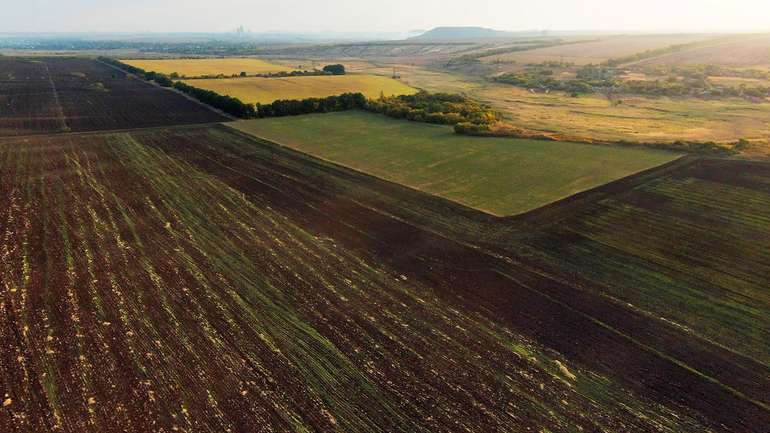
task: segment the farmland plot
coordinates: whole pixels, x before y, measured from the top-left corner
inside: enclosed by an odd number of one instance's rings
[[[659,49],[674,45],[688,44],[713,39],[714,36],[703,34],[674,34],[668,35],[663,34],[659,35],[618,35],[606,37],[599,37],[595,40],[536,49],[486,57],[484,60],[493,61],[501,60],[508,61],[514,61],[518,63],[537,63],[550,61],[555,62],[568,62],[580,65],[601,63],[613,58],[623,57],[651,50]]]
[[[304,152],[396,182],[450,199],[471,207],[498,215],[512,215],[522,213],[578,192],[678,158],[679,154],[658,150],[586,145],[578,143],[466,136],[455,134],[451,127],[399,120],[364,112],[344,112],[327,114],[253,120],[231,123],[232,127],[278,142]]]
[[[390,96],[416,93],[417,90],[397,80],[387,77],[375,75],[361,75],[350,74],[334,76],[305,76],[281,78],[263,78],[257,77],[191,80],[186,82],[193,86],[238,98],[245,102],[267,104],[277,100],[317,98],[339,95],[345,93],[362,93],[369,98],[376,98],[381,95]]]
[[[553,206],[542,218],[535,212],[533,223],[542,227],[525,241],[549,268],[578,273],[589,281],[588,285],[672,323],[702,338],[716,343],[766,366],[770,365],[770,240],[770,165],[766,163],[717,160],[702,160],[688,163],[681,168],[652,179],[621,194],[600,197],[601,188],[596,192],[597,198],[579,206]]]
[[[189,77],[226,75],[227,76],[236,75],[244,72],[249,75],[273,73],[293,70],[289,67],[275,64],[257,58],[201,58],[199,59],[157,59],[147,60],[143,59],[129,60],[120,60],[125,63],[148,71],[152,71],[169,75],[176,73],[180,75]]]
[[[764,69],[770,68],[770,35],[763,34],[747,35],[730,40],[720,41],[691,49],[665,55],[642,61],[639,65],[703,65],[707,64]]]
[[[207,108],[171,91],[154,86],[93,60],[65,58],[41,58],[36,60],[14,59],[0,59],[0,135],[23,135],[35,133],[121,129],[222,121],[226,119]]]
[[[249,196],[263,197],[300,225],[365,256],[375,255],[377,263],[388,263],[411,280],[442,288],[436,293],[462,311],[473,311],[543,343],[588,369],[615,380],[643,395],[656,399],[660,404],[689,407],[713,422],[716,430],[760,432],[770,419],[767,403],[770,387],[766,366],[711,341],[695,336],[678,325],[605,295],[602,286],[591,285],[582,274],[590,269],[548,269],[530,249],[517,250],[518,238],[531,236],[532,227],[519,225],[527,218],[497,219],[442,200],[271,145],[227,140],[209,146],[153,143],[168,152],[186,157],[201,169],[216,176]],[[684,161],[663,166],[662,171],[678,169]],[[638,177],[657,176],[657,170]],[[209,140],[196,139],[189,142],[200,143]],[[622,288],[623,280],[612,283]]]
[[[685,404],[656,400],[614,379],[572,362],[536,341],[556,323],[537,324],[552,311],[517,314],[537,333],[520,333],[514,322],[493,320],[484,304],[476,308],[468,301],[502,294],[493,291],[462,292],[468,281],[440,279],[446,264],[473,264],[474,255],[458,245],[436,249],[442,239],[357,203],[342,185],[355,175],[219,128],[193,128],[7,139],[0,141],[0,198],[9,205],[0,209],[0,333],[3,403],[0,413],[1,431],[254,431],[338,431],[343,432],[572,431],[699,432],[722,428]],[[426,247],[386,259],[388,235],[401,234],[404,245]],[[524,306],[537,307],[523,286],[509,282],[505,288]],[[586,323],[582,331],[609,345],[614,340]],[[370,179],[376,189],[393,187]]]
[[[60,131],[65,128],[63,114],[56,98],[56,89],[50,77],[50,73],[45,63],[36,61],[21,61],[4,58],[0,58],[0,136],[9,135],[19,135],[51,131]]]

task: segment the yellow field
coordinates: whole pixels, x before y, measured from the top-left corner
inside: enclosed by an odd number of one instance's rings
[[[266,104],[281,99],[294,99],[317,98],[331,96],[349,92],[360,92],[370,98],[380,97],[381,92],[388,96],[416,93],[417,90],[389,77],[369,75],[343,75],[341,76],[315,76],[280,78],[261,78],[257,77],[226,79],[213,79],[193,80],[186,82],[193,86],[214,91],[218,93],[235,97],[245,102]]]
[[[626,140],[644,142],[672,142],[678,140],[733,142],[744,137],[753,141],[766,142],[770,139],[770,103],[754,103],[736,98],[731,99],[709,100],[693,98],[650,98],[638,96],[621,96],[622,104],[615,105],[602,95],[586,95],[574,98],[559,92],[548,94],[533,94],[523,89],[504,85],[490,85],[474,92],[474,96],[503,111],[510,123],[521,127],[555,133],[575,139],[590,138],[609,140]]]
[[[252,58],[206,58],[204,59],[164,59],[142,60],[120,60],[125,63],[149,71],[153,71],[166,74],[177,73],[181,76],[192,77],[217,75],[221,74],[229,76],[243,72],[252,75],[294,70],[288,66],[272,64],[260,59]]]

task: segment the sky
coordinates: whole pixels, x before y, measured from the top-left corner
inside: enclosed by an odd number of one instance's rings
[[[403,32],[440,26],[481,26],[504,30],[596,30],[600,31],[689,32],[770,31],[770,0],[456,0],[94,0],[0,0],[0,32],[228,32],[241,25],[253,32],[281,31],[302,32],[334,31],[341,32]]]

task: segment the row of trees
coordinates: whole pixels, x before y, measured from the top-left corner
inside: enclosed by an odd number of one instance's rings
[[[235,74],[228,75],[224,74],[212,74],[196,76],[188,76],[176,73],[176,72],[170,74],[169,77],[174,80],[180,80],[178,79],[188,80],[211,79],[240,78],[246,78],[250,77],[259,78],[283,78],[294,77],[317,76],[321,76],[336,75],[331,73],[316,69],[314,70],[303,70],[283,71],[267,73],[261,73],[249,74],[246,72],[242,72]]]
[[[618,66],[624,64],[630,63],[661,56],[666,54],[670,54],[682,51],[686,49],[693,48],[703,45],[709,41],[698,41],[690,43],[672,45],[660,48],[647,50],[642,52],[610,59],[605,62],[605,66]]]
[[[465,122],[477,124],[488,124],[495,123],[500,119],[500,115],[489,107],[461,95],[442,93],[430,93],[423,90],[413,95],[406,95],[391,97],[382,96],[377,100],[370,100],[367,105],[366,110],[397,118],[402,118],[414,121],[438,124],[454,125]]]
[[[204,103],[220,110],[233,116],[241,118],[251,118],[256,117],[257,113],[254,104],[244,103],[240,99],[225,95],[222,95],[216,92],[191,86],[181,81],[173,82],[173,88],[179,91],[189,95]]]
[[[594,82],[577,79],[573,80],[558,80],[552,77],[553,72],[549,70],[531,72],[520,72],[504,74],[494,78],[494,81],[529,89],[550,90],[548,91],[556,90],[568,92],[575,96],[579,94],[594,93]]]
[[[148,81],[153,81],[164,87],[172,87],[174,83],[169,77],[161,73],[150,71],[148,72],[141,68],[136,67],[108,57],[99,57],[99,59],[102,63],[106,63],[119,68],[129,73],[139,76],[139,77]]]
[[[345,93],[340,95],[323,98],[311,98],[300,100],[278,100],[268,104],[257,104],[255,108],[255,117],[277,117],[315,113],[323,113],[356,109],[367,109],[367,98],[361,93]]]
[[[174,72],[168,76],[174,80],[183,79],[187,80],[202,79],[244,78],[248,77],[269,78],[282,78],[291,77],[314,76],[345,75],[346,71],[344,65],[338,64],[330,65],[324,66],[322,70],[315,69],[311,70],[303,70],[283,71],[264,73],[248,74],[246,71],[235,74],[228,75],[222,74],[214,74],[195,76],[191,77]]]
[[[521,40],[517,45],[494,49],[481,50],[459,56],[451,59],[446,63],[446,67],[458,67],[467,65],[480,63],[482,58],[487,58],[509,54],[517,52],[550,47],[568,44],[574,42],[566,42],[560,39],[534,39],[532,40]],[[501,59],[497,59],[497,63],[502,63]]]
[[[98,57],[98,60],[104,63],[117,67],[125,71],[139,76],[143,78],[145,77],[146,71],[140,68],[127,64],[115,59],[107,57]]]

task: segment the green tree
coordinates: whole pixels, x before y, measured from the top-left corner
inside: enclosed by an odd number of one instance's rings
[[[330,74],[335,75],[345,75],[346,71],[344,65],[340,64],[335,64],[331,65],[327,65],[323,67],[323,71]]]

